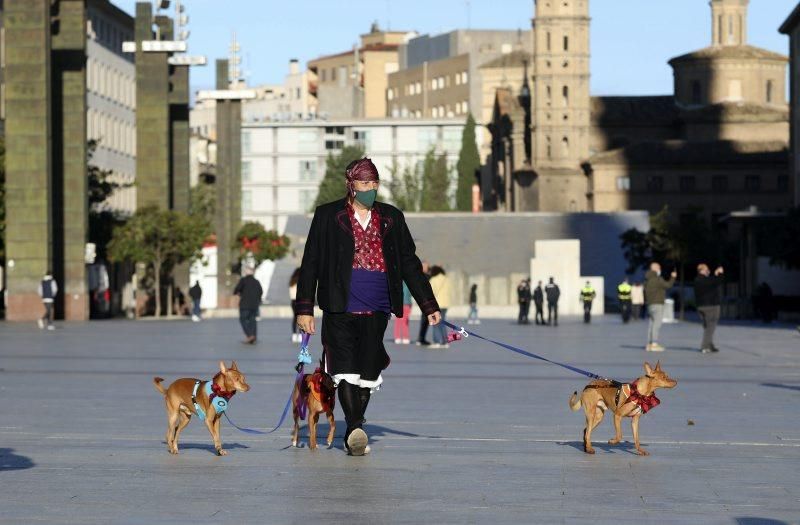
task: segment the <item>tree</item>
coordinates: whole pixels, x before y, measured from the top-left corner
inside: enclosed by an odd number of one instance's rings
[[[155,283],[155,317],[161,316],[161,286],[162,278],[169,279],[175,266],[186,261],[192,261],[201,257],[202,244],[207,234],[206,224],[200,223],[186,213],[169,210],[161,210],[153,206],[140,209],[123,225],[114,230],[113,237],[107,249],[112,261],[127,261],[146,264],[152,266]]]
[[[241,262],[251,257],[256,267],[266,260],[278,260],[285,256],[289,248],[290,240],[287,236],[278,234],[275,230],[267,231],[261,223],[255,222],[245,222],[239,230],[233,243],[233,248]]]
[[[422,175],[419,163],[415,164],[407,163],[400,174],[400,168],[395,161],[390,169],[392,178],[389,184],[390,197],[395,205],[403,211],[415,212],[420,210],[422,190]]]
[[[346,192],[345,187],[345,169],[352,161],[360,159],[364,157],[364,151],[361,147],[355,146],[345,146],[338,155],[329,154],[326,160],[326,170],[325,175],[319,186],[318,194],[313,207],[344,198]]]
[[[458,177],[456,193],[456,209],[460,211],[471,211],[472,207],[472,187],[475,182],[475,173],[480,167],[480,157],[476,143],[475,130],[475,121],[471,113],[468,114],[466,124],[463,130],[461,148],[458,161],[456,167]]]
[[[190,190],[189,215],[206,224],[209,236],[213,231],[216,206],[216,189],[213,183],[208,183],[200,181],[194,186]]]
[[[117,190],[130,187],[132,183],[121,182],[113,180],[113,170],[104,170],[91,163],[93,157],[99,144],[99,140],[92,139],[87,142],[87,186],[89,210],[89,241],[95,244],[98,258],[103,259],[107,257],[106,248],[111,239],[114,228],[125,223],[125,217],[118,213],[102,206]]]
[[[432,149],[427,153],[423,162],[422,190],[420,211],[450,211],[449,196],[448,192],[450,184],[449,175],[449,170],[447,166],[446,156],[443,154],[437,157],[434,150]]]

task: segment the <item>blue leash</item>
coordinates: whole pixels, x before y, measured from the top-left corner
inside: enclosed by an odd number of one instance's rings
[[[446,321],[440,321],[446,326],[454,330],[465,337],[471,336],[494,344],[516,353],[553,364],[593,379],[609,381],[616,386],[619,386],[621,383],[615,380],[604,377],[568,364],[560,363],[539,355],[507,344],[484,337],[478,334],[452,324]]]
[[[308,343],[311,335],[304,333],[301,342],[301,349],[298,358],[298,363],[295,368],[297,374],[292,384],[292,389],[290,393],[278,422],[270,431],[261,431],[253,429],[240,427],[233,422],[228,416],[227,411],[223,412],[228,422],[235,428],[245,433],[263,435],[273,433],[281,427],[285,420],[291,405],[294,388],[294,384],[303,374],[305,364],[311,364],[312,360],[308,348]]]

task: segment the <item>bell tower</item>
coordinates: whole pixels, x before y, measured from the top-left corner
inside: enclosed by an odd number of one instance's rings
[[[712,45],[717,46],[737,46],[747,44],[747,12],[749,0],[711,0],[710,4],[712,12]]]

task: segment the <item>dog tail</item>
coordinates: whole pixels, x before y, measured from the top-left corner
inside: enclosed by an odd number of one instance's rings
[[[581,405],[582,404],[581,399],[576,390],[570,397],[569,402],[570,409],[573,411],[576,411],[580,409]]]
[[[155,387],[160,393],[164,395],[166,394],[166,390],[161,384],[164,380],[163,378],[159,377],[154,377],[153,382]]]

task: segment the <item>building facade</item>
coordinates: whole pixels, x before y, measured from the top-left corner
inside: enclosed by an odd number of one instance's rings
[[[790,120],[791,152],[791,161],[789,171],[789,177],[794,183],[794,206],[800,206],[800,5],[798,5],[789,16],[780,28],[781,33],[788,34],[790,42]]]
[[[283,230],[288,216],[312,211],[320,182],[324,176],[327,156],[337,154],[345,145],[360,145],[377,166],[381,176],[381,199],[388,198],[388,184],[392,178],[392,172],[421,162],[430,149],[447,156],[448,166],[454,166],[458,159],[464,122],[460,119],[415,120],[393,119],[372,119],[368,120],[348,120],[274,123],[245,123],[242,128],[242,219],[261,222],[268,228]],[[344,177],[341,188],[344,196]]]

